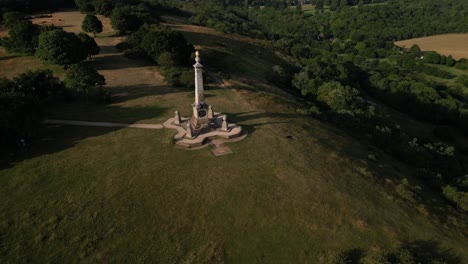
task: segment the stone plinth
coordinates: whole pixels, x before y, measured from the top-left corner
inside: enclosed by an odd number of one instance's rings
[[[176,144],[187,148],[199,147],[210,142],[210,140],[216,139],[218,138],[231,139],[239,137],[243,134],[243,130],[241,126],[234,124],[228,124],[225,120],[225,115],[220,114],[216,113],[214,117],[208,125],[204,129],[196,130],[192,129],[192,118],[181,118],[180,124],[177,124],[177,118],[172,118],[168,120],[164,123],[164,127],[169,128],[176,129],[178,132],[174,137]],[[223,122],[227,127],[227,129],[223,129]]]

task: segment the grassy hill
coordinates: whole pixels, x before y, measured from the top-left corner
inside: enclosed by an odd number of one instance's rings
[[[25,263],[66,262],[197,263],[244,262],[253,263],[317,263],[329,254],[348,250],[362,254],[368,249],[397,247],[401,242],[409,242],[420,250],[433,251],[455,262],[467,261],[467,219],[440,203],[440,199],[426,189],[423,195],[426,199],[414,202],[403,199],[398,191],[402,179],[407,177],[412,185],[417,185],[406,167],[373,147],[356,141],[343,132],[311,117],[300,114],[301,101],[264,83],[264,75],[272,66],[283,61],[264,44],[238,36],[221,34],[205,28],[182,25],[172,25],[202,50],[203,64],[214,73],[220,71],[233,77],[222,87],[212,80],[206,96],[209,103],[249,131],[249,136],[244,141],[228,144],[235,154],[215,158],[208,148],[196,151],[176,149],[172,142],[173,130],[150,130],[57,126],[45,126],[42,138],[33,143],[20,159],[5,164],[0,172],[0,263]],[[71,104],[54,106],[49,109],[49,117],[67,119],[130,122],[160,123],[173,115],[173,110],[180,110],[186,116],[190,114],[193,92],[182,88],[169,87],[158,72],[158,68],[141,62],[128,60],[114,49],[117,39],[110,34],[104,33],[97,38],[103,52],[93,61],[107,80],[107,88],[114,96],[113,103],[106,105]],[[67,17],[79,17],[78,12],[68,12]],[[12,65],[21,58],[11,58]]]

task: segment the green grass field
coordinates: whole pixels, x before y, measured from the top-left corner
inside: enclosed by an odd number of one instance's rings
[[[232,76],[225,89],[210,83],[206,99],[215,109],[228,114],[231,121],[241,124],[250,134],[244,141],[228,144],[234,154],[215,158],[208,148],[196,151],[176,149],[171,141],[175,131],[58,126],[48,126],[20,157],[3,165],[0,174],[0,263],[229,263],[318,263],[322,255],[329,251],[364,250],[374,247],[391,248],[406,240],[434,245],[448,256],[453,254],[461,258],[460,263],[468,261],[466,218],[448,207],[428,189],[423,190],[423,201],[414,203],[402,199],[394,189],[404,176],[417,185],[406,167],[376,149],[356,141],[343,132],[312,118],[297,113],[296,107],[301,104],[263,83],[264,75],[272,65],[283,61],[260,43],[230,35],[220,35],[207,29],[184,27],[179,29],[207,55],[203,62],[207,68],[223,72]],[[55,118],[104,121],[159,123],[172,116],[175,109],[190,115],[193,91],[169,87],[160,76],[156,67],[125,60],[109,47],[96,63],[104,63],[111,58],[118,62],[114,68],[102,67],[100,71],[106,76],[109,91],[114,94],[114,102],[107,105],[80,104],[58,105],[49,108],[47,116]],[[110,36],[101,36],[99,45],[108,46],[116,40]],[[376,162],[367,158],[369,154],[376,155]],[[0,54],[0,61],[8,54]]]

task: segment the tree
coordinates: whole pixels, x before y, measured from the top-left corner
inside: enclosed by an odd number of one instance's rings
[[[194,50],[193,46],[189,44],[181,33],[172,30],[166,27],[155,25],[144,25],[136,34],[141,41],[135,42],[135,38],[132,42],[132,44],[137,45],[141,48],[156,62],[160,62],[160,56],[165,53],[169,53],[171,55],[174,65],[186,65],[190,56]]]
[[[359,0],[358,3],[358,8],[361,9],[363,8],[365,3],[364,4],[364,0]]]
[[[140,20],[138,16],[134,13],[131,7],[124,6],[126,7],[119,7],[114,9],[111,16],[111,24],[114,29],[119,30],[120,34],[125,34],[129,31],[135,31],[139,29],[143,24],[143,21]]]
[[[27,138],[33,135],[41,125],[42,117],[42,108],[40,102],[35,98],[31,96],[26,96],[13,92],[6,93],[0,93],[0,147],[0,151],[2,151],[6,145],[14,145],[21,139]]]
[[[66,73],[64,81],[65,86],[70,89],[75,90],[81,93],[84,93],[87,101],[91,91],[101,88],[105,83],[106,85],[104,76],[100,75],[94,68],[89,67],[79,64],[75,64],[70,66]]]
[[[319,0],[316,2],[315,9],[319,11],[323,11],[324,9],[324,2],[323,0]]]
[[[348,6],[348,1],[346,0],[340,0],[340,8],[343,8]]]
[[[85,48],[87,52],[88,58],[91,58],[92,55],[96,55],[99,54],[100,50],[100,48],[97,44],[95,40],[88,35],[84,33],[78,33],[77,37],[78,36]]]
[[[28,71],[17,76],[13,80],[14,85],[13,91],[18,94],[26,96],[31,96],[39,99],[44,100],[52,95],[56,95],[60,91],[63,89],[62,85],[59,79],[53,75],[52,71],[48,70],[39,70],[35,71]]]
[[[450,67],[454,66],[456,62],[455,61],[451,55],[449,55],[446,60],[446,65]]]
[[[417,44],[415,44],[409,49],[411,50],[409,50],[411,54],[415,57],[420,58],[422,52],[420,48]]]
[[[355,89],[348,86],[343,86],[337,82],[328,82],[319,87],[317,99],[322,102],[326,103],[332,110],[337,111],[351,110],[355,109],[360,100],[359,99],[359,92]]]
[[[103,29],[103,27],[102,23],[96,16],[92,15],[86,15],[82,23],[82,30],[88,33],[91,33],[91,31],[94,35],[95,38],[96,34],[97,33],[101,33]]]
[[[16,143],[21,139],[26,139],[31,136],[37,131],[41,124],[42,118],[42,110],[45,102],[52,96],[58,95],[62,91],[63,87],[59,79],[54,76],[50,70],[38,70],[36,71],[29,71],[15,77],[12,81],[5,79],[0,79],[0,146],[0,152],[4,145],[12,145],[12,143]]]
[[[111,0],[95,0],[94,3],[95,8],[95,12],[102,15],[107,16],[111,15],[114,5]]]
[[[332,11],[336,11],[338,9],[340,2],[340,0],[331,0],[330,9]]]
[[[4,14],[3,15],[3,22],[6,27],[9,28],[13,27],[18,22],[26,20],[25,18],[25,14],[18,12],[13,11],[11,12],[7,12]]]
[[[39,37],[39,44],[36,52],[36,56],[43,60],[56,64],[67,66],[71,64],[74,64],[84,60],[88,57],[88,51],[78,36],[73,33],[57,30],[40,33],[42,34]]]
[[[94,8],[93,1],[91,0],[75,0],[75,2],[80,11],[80,12],[85,13],[91,13],[95,11],[95,6]]]
[[[34,53],[38,45],[38,36],[40,32],[40,27],[31,23],[30,21],[24,20],[20,20],[10,27],[9,36],[2,41],[5,48],[8,52],[14,52],[30,54]]]

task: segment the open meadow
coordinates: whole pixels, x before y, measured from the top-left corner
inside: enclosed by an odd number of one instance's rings
[[[454,59],[459,59],[464,58],[468,59],[468,34],[442,34],[444,35],[439,35],[420,38],[416,38],[412,39],[399,41],[395,42],[396,45],[402,47],[406,48],[410,48],[412,45],[416,44],[420,47],[422,51],[435,51],[443,55],[447,56],[452,55]]]
[[[408,168],[377,149],[358,142],[341,131],[301,113],[301,105],[298,99],[264,83],[264,77],[271,67],[284,61],[263,43],[244,37],[219,33],[207,28],[175,24],[167,25],[182,32],[190,42],[201,49],[202,62],[208,71],[219,78],[230,74],[223,86],[210,77],[205,99],[219,112],[227,113],[231,121],[243,126],[250,134],[242,141],[228,144],[234,154],[218,157],[213,156],[210,147],[195,151],[175,148],[173,142],[174,130],[122,129],[52,125],[44,127],[41,138],[37,140],[17,159],[3,163],[0,171],[0,263],[224,263],[319,263],[327,253],[348,250],[359,253],[368,248],[392,248],[405,241],[422,251],[432,251],[455,263],[467,263],[468,226],[466,218],[433,198],[433,192],[425,189],[421,203],[402,200],[395,190],[404,177],[417,185]],[[48,108],[47,118],[93,121],[141,123],[162,123],[179,110],[184,117],[192,114],[193,90],[168,86],[156,66],[124,57],[114,46],[124,39],[115,35],[107,20],[101,17],[106,29],[95,38],[102,51],[90,61],[106,79],[106,88],[113,96],[110,104],[77,103],[54,105]],[[34,58],[6,54],[3,50],[0,54],[1,77],[11,77],[23,70],[47,67]],[[49,21],[42,19],[36,23],[55,23],[73,32],[78,32],[83,15],[73,11],[55,13]]]

